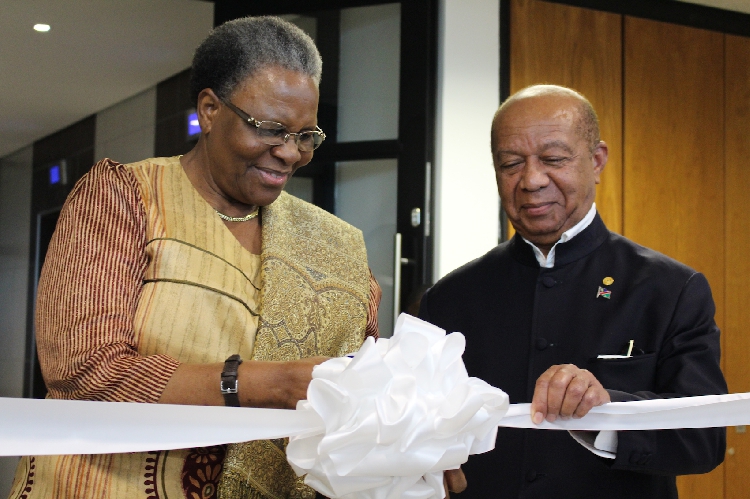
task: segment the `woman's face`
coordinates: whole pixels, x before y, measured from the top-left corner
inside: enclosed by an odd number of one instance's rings
[[[276,146],[267,145],[258,137],[255,126],[248,123],[216,98],[212,110],[208,113],[203,131],[208,159],[208,182],[221,195],[230,201],[252,206],[265,206],[276,200],[286,183],[296,170],[310,162],[313,152],[300,152],[292,136],[286,143]],[[314,130],[317,124],[318,90],[313,80],[305,74],[278,67],[269,67],[248,78],[237,87],[227,100],[258,121],[273,121],[284,125],[288,132]]]

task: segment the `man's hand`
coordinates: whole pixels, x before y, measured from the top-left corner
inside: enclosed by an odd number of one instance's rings
[[[458,469],[452,470],[444,470],[444,484],[446,492],[446,498],[450,498],[450,492],[459,493],[464,491],[468,485],[464,474],[460,467]]]
[[[531,414],[534,424],[540,424],[546,418],[548,422],[553,422],[559,417],[564,419],[582,417],[588,413],[592,407],[598,406],[610,402],[609,394],[589,371],[577,367],[571,364],[552,366],[537,379],[531,406]]]

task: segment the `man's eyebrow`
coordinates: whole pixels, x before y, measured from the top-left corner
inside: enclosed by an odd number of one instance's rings
[[[494,153],[498,156],[501,155],[522,155],[516,151],[512,150],[498,150]]]
[[[553,148],[560,148],[567,152],[571,154],[575,151],[564,141],[558,140],[554,140],[549,142],[545,143],[541,146],[541,151],[543,152]]]
[[[570,154],[574,154],[573,150],[567,142],[560,140],[552,140],[541,145],[539,152],[545,152],[550,149],[559,148]],[[495,154],[497,156],[506,155],[519,156],[524,155],[515,150],[510,150],[502,149],[496,151]]]

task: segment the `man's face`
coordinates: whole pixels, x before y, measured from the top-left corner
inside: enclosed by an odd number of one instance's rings
[[[580,135],[578,127],[580,115],[578,101],[566,95],[542,95],[519,99],[504,109],[495,122],[493,159],[502,205],[517,232],[546,253],[565,231],[577,224],[589,211],[595,196],[595,188],[607,159],[607,146],[601,141],[592,153],[589,143]]]

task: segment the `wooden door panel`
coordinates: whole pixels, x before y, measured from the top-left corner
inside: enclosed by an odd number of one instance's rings
[[[622,229],[622,57],[621,39],[622,15],[614,14],[535,0],[513,0],[511,4],[510,76],[512,93],[532,84],[543,83],[563,85],[579,91],[589,99],[599,116],[601,137],[609,145],[610,157],[597,190],[596,203],[602,217],[609,229],[619,233]]]
[[[704,273],[710,282],[717,307],[716,319],[719,326],[723,326],[724,294],[724,165],[723,34],[642,19],[626,17],[625,24],[624,217],[624,235],[632,240],[666,254]],[[708,474],[679,477],[678,484],[681,499],[722,497],[724,480],[722,467]]]
[[[533,83],[554,83],[576,88],[589,98],[599,114],[603,139],[609,144],[611,156],[597,196],[597,204],[608,226],[634,240],[673,257],[704,273],[710,282],[717,307],[716,321],[723,330],[723,361],[731,391],[750,391],[750,335],[744,330],[750,326],[749,290],[743,288],[750,271],[746,256],[750,249],[750,75],[750,39],[726,36],[719,33],[534,0],[511,0],[510,76],[512,93]],[[745,497],[743,470],[750,468],[750,436],[730,428],[728,445],[735,453],[727,457],[725,486],[724,467],[705,475],[678,478],[681,499]]]
[[[726,169],[726,242],[725,246],[726,270],[725,318],[723,347],[724,369],[730,392],[750,392],[750,267],[750,262],[747,256],[750,252],[750,37],[726,36],[725,44],[726,64],[725,82],[726,116],[725,139]],[[738,499],[747,497],[747,472],[750,468],[750,434],[743,432],[744,428],[727,428],[728,448],[725,465],[725,499]]]

